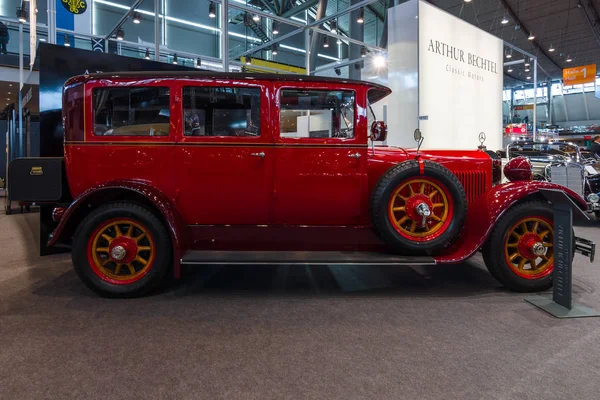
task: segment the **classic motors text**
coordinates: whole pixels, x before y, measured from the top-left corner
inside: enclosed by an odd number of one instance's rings
[[[484,58],[471,53],[467,53],[463,50],[436,40],[430,40],[429,42],[428,51],[459,61],[478,68],[498,74],[496,62]]]

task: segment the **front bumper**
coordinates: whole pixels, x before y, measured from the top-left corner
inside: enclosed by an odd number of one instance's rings
[[[595,257],[595,243],[592,241],[578,237],[575,237],[575,252],[581,254],[590,259],[590,262],[593,262]]]

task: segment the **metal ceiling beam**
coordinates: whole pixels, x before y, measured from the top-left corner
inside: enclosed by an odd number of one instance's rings
[[[309,66],[313,66],[316,65],[317,55],[317,51],[319,43],[320,35],[317,31],[313,31],[313,36],[312,34],[310,49],[314,49],[316,51],[311,51],[309,57],[310,57]],[[322,19],[325,16],[328,2],[328,0],[319,0],[319,2],[315,19],[318,20]]]
[[[307,0],[307,1],[282,13],[281,16],[284,17],[291,17],[312,7],[316,5],[317,5],[319,0]]]
[[[115,32],[119,29],[128,18],[141,4],[144,0],[136,0],[135,2],[127,12],[119,21],[116,25],[104,39],[106,40],[110,39]]]
[[[499,0],[504,7],[510,16],[521,28],[521,30],[525,32],[528,36],[531,31],[525,27],[521,20],[518,17],[506,0]],[[562,70],[562,67],[558,65],[544,49],[540,46],[535,41],[535,40],[531,43],[558,69]]]
[[[600,45],[600,32],[598,27],[600,23],[600,20],[597,13],[595,8],[591,0],[588,0],[587,4],[589,8],[589,12],[587,7],[580,1],[577,7],[581,9],[597,43]]]
[[[261,3],[268,9],[273,13],[277,15],[279,14],[276,9],[274,5],[272,4],[267,0],[260,0]]]

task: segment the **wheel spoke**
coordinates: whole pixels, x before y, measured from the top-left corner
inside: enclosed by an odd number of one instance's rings
[[[535,233],[535,231],[536,233],[539,227],[539,221],[536,221],[534,224],[532,231],[533,232]]]
[[[523,258],[522,259],[519,263],[518,266],[519,269],[523,269],[525,265],[525,264],[527,261],[527,259]]]
[[[128,268],[131,275],[135,275],[136,272],[135,269],[131,263],[129,263],[125,265],[128,267]]]
[[[553,247],[553,244],[548,242],[543,242],[543,246],[546,247]]]
[[[423,181],[420,186],[419,194],[420,192],[420,194],[424,194],[425,192],[425,184]]]
[[[133,224],[130,224],[127,232],[126,236],[131,237],[132,237],[134,227]]]
[[[121,268],[123,264],[116,264],[115,272],[114,273],[115,275],[119,275]]]
[[[144,232],[135,238],[133,239],[137,242],[135,243],[139,243],[140,240],[146,236],[146,233]]]
[[[535,270],[536,268],[536,264],[535,260],[531,259],[533,260],[529,260],[529,263],[531,267],[531,270]]]
[[[413,196],[415,194],[413,189],[410,183],[408,185],[409,193],[409,197]]]
[[[396,207],[392,208],[392,211],[404,211],[406,210],[405,206],[401,206],[403,207]]]
[[[540,238],[542,238],[542,239],[551,232],[548,230],[546,230],[540,233],[539,234]]]
[[[405,216],[401,218],[398,222],[398,225],[402,225],[403,223],[409,219],[409,217],[405,215]]]
[[[523,230],[524,233],[528,233],[529,231],[527,227],[527,226],[526,222],[523,222],[520,226]]]
[[[135,261],[137,261],[143,265],[144,266],[146,266],[148,262],[148,261],[144,259],[138,255],[135,259]]]
[[[506,246],[509,248],[514,248],[518,246],[518,243],[508,243]]]
[[[404,197],[400,195],[400,194],[399,192],[396,196],[396,198],[398,198],[405,203],[408,199],[408,197]]]
[[[438,190],[434,190],[429,194],[429,198],[432,199],[439,193]],[[435,203],[434,206],[435,208]]]
[[[539,257],[546,261],[550,260],[549,259],[546,255],[540,255]]]
[[[443,203],[434,203],[433,205],[432,203],[432,208],[436,208],[443,207],[446,205]]]
[[[106,240],[110,243],[113,239],[112,237],[105,233],[104,232],[101,236],[102,238]]]
[[[521,235],[517,233],[515,232],[517,231],[513,231],[512,230],[511,235],[515,236],[518,240],[521,239],[522,235]]]
[[[430,218],[436,221],[441,222],[442,220],[441,218],[434,214],[432,214],[431,213]]]
[[[138,252],[143,251],[150,251],[152,249],[151,246],[138,246]]]
[[[104,252],[108,253],[109,249],[108,247],[103,247],[101,248],[96,248],[96,252]]]
[[[514,261],[516,258],[520,257],[519,253],[517,252],[516,252],[512,254],[509,258],[510,261]]]
[[[116,237],[118,237],[123,235],[117,223],[116,225],[115,223],[114,227],[116,235]]]
[[[417,221],[412,221],[410,229],[410,232],[413,233],[415,232],[417,225]]]
[[[102,261],[101,265],[104,267],[105,266],[113,260],[110,258],[105,259],[107,260]]]

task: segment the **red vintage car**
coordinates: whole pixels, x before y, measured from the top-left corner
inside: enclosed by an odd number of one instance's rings
[[[519,291],[539,291],[551,287],[554,262],[552,205],[539,193],[542,188],[564,191],[582,211],[587,203],[572,191],[553,184],[531,181],[531,166],[524,160],[511,161],[504,171],[513,182],[501,184],[501,162],[483,149],[456,151],[406,149],[372,144],[386,140],[386,126],[374,117],[371,105],[391,93],[388,88],[368,82],[301,76],[185,72],[181,73],[118,73],[77,76],[65,82],[63,98],[64,159],[22,159],[11,163],[11,199],[56,204],[52,215],[57,225],[47,245],[70,245],[75,270],[85,284],[103,296],[136,296],[157,288],[170,273],[179,278],[181,264],[431,264],[460,263],[480,250],[492,275],[509,288]],[[48,180],[54,179],[54,194],[48,194]]]

